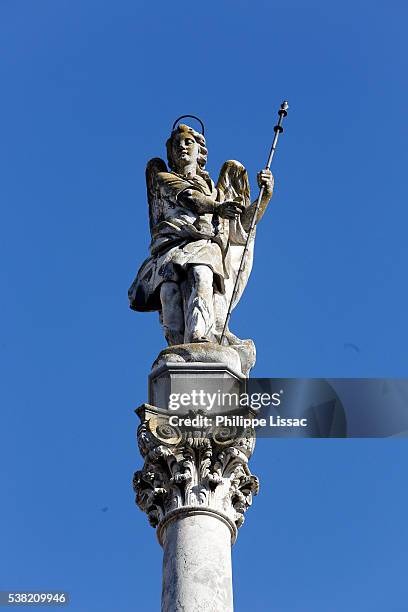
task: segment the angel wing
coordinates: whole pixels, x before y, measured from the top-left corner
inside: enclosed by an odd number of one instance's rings
[[[131,286],[128,291],[128,295],[131,309],[138,311],[146,311],[157,310],[158,306],[152,293],[151,286],[151,280],[154,269],[154,258],[148,257],[143,263],[138,272]],[[149,208],[149,223],[151,231],[162,218],[162,203],[159,192],[157,176],[159,172],[167,172],[167,167],[164,161],[160,158],[153,158],[147,163],[146,170],[146,178],[147,196]]]
[[[227,267],[228,276],[225,280],[225,293],[221,295],[214,295],[216,315],[216,336],[220,337],[226,318],[227,311],[231,301],[248,234],[239,217],[238,219],[228,221],[228,251],[225,263]],[[217,185],[220,200],[239,200],[248,210],[251,205],[248,176],[245,167],[240,163],[234,160],[229,160],[224,163],[221,169]],[[232,305],[232,310],[236,306],[246,286],[252,268],[254,245],[254,232],[249,242],[242,269],[239,278],[237,288]],[[243,341],[236,337],[227,327],[225,341],[229,344],[238,347],[248,342],[254,344],[250,341]],[[247,348],[243,348],[243,354],[241,360],[246,358]]]
[[[150,232],[156,224],[162,220],[162,201],[159,196],[157,180],[157,174],[160,172],[168,172],[167,166],[163,159],[159,158],[153,158],[147,163],[146,170],[146,178],[147,196],[149,208],[149,216]]]
[[[217,184],[218,191],[223,194],[225,200],[233,200],[240,199],[242,203],[247,207],[250,205],[250,191],[248,177],[245,167],[240,162],[233,160],[228,160],[222,166]]]

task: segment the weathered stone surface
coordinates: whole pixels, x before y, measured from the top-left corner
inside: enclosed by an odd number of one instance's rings
[[[146,168],[146,177],[151,236],[150,255],[142,265],[129,291],[130,307],[139,311],[158,311],[166,339],[170,346],[204,342],[229,346],[238,354],[241,363],[240,370],[246,377],[255,362],[255,350],[252,340],[241,340],[231,333],[227,325],[223,334],[229,306],[235,308],[246,286],[252,267],[255,232],[249,232],[257,202],[251,203],[247,172],[242,164],[233,160],[225,161],[216,186],[205,169],[208,154],[204,136],[186,125],[179,125],[172,133],[167,143],[168,165],[160,158],[151,159]],[[273,177],[268,169],[258,174],[258,184],[264,187],[256,222],[260,220],[272,195]]]
[[[224,363],[231,370],[245,377],[247,377],[255,362],[255,347],[252,340],[244,340],[238,345],[230,346],[226,346],[211,342],[195,343],[189,343],[170,346],[160,352],[152,366],[152,371],[164,363],[178,362],[179,363]]]
[[[167,411],[170,395],[185,393],[191,394],[194,389],[202,388],[208,391],[216,392],[217,390],[224,393],[239,393],[244,391],[245,381],[241,375],[224,363],[219,363],[210,361],[206,363],[202,362],[189,363],[184,361],[167,361],[167,355],[163,355],[163,360],[158,361],[149,376],[149,404]],[[179,358],[177,354],[173,357]]]
[[[246,286],[252,268],[255,236],[254,224],[259,222],[272,196],[273,178],[269,170],[260,171],[257,184],[262,187],[259,202],[251,203],[248,176],[243,165],[233,159],[224,163],[216,185],[205,170],[208,153],[204,136],[186,125],[178,125],[167,142],[168,168],[161,158],[150,159],[146,169],[146,177],[151,237],[150,254],[140,268],[129,290],[130,307],[138,311],[158,311],[168,347],[158,355],[149,378],[149,401],[155,405],[145,404],[137,411],[141,421],[138,431],[138,443],[145,465],[133,475],[137,504],[147,515],[164,549],[162,612],[232,612],[231,546],[258,489],[258,479],[249,471],[248,462],[255,445],[254,432],[235,428],[180,430],[169,423],[168,398],[185,374],[192,385],[201,380],[210,386],[220,376],[223,385],[239,385],[247,378],[256,358],[254,342],[250,339],[242,340],[229,331],[227,314],[236,307]]]
[[[231,560],[231,531],[224,522],[211,515],[201,514],[197,512],[178,516],[176,520],[169,522],[163,530],[163,546],[164,550],[163,567],[162,612],[233,612],[233,602]]]
[[[189,343],[178,345],[170,346],[160,352],[158,357],[153,364],[152,369],[160,365],[165,362],[170,362],[175,361],[179,362],[192,363],[196,362],[203,363],[225,363],[231,369],[236,372],[241,372],[241,365],[239,357],[235,350],[229,347],[221,346],[217,343]]]
[[[157,528],[157,536],[164,550],[163,567],[162,612],[233,612],[231,548],[236,539],[238,529],[244,521],[244,516],[259,488],[258,480],[249,470],[248,461],[253,452],[255,444],[255,435],[252,429],[239,429],[235,427],[194,427],[193,431],[176,427],[169,424],[169,411],[145,404],[136,411],[141,420],[138,430],[138,445],[144,461],[143,468],[134,474],[134,487],[137,505],[146,513],[151,525]]]
[[[232,540],[235,540],[236,529],[242,525],[245,513],[252,503],[252,497],[257,494],[259,487],[258,479],[249,471],[248,461],[255,447],[255,435],[253,430],[240,431],[235,428],[198,428],[193,432],[180,431],[177,427],[170,425],[168,412],[145,404],[137,410],[141,421],[138,431],[138,445],[145,462],[142,469],[136,472],[134,478],[137,505],[147,514],[150,524],[161,532],[161,525],[166,522],[169,515],[174,516],[177,511],[185,512],[187,508],[208,510],[217,514],[230,526]]]
[[[161,408],[146,403],[136,410],[141,422],[137,434],[139,449],[144,461],[142,469],[135,472],[133,481],[137,506],[146,513],[151,525],[157,529],[157,537],[164,550],[163,571],[162,612],[233,612],[231,553],[231,547],[244,520],[244,516],[259,488],[258,480],[250,471],[248,463],[255,446],[255,433],[252,428],[216,426],[200,422],[192,428],[182,428],[169,421],[174,414],[169,407],[168,395],[176,390],[181,376],[187,376],[180,387],[184,391],[199,387],[210,390],[213,383],[224,391],[237,392],[246,381],[240,375],[231,371],[225,364],[207,363],[159,362],[151,373],[149,383],[149,397],[163,403]],[[186,408],[191,416],[205,414],[204,410]]]

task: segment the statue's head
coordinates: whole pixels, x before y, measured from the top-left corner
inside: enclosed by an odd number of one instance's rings
[[[178,172],[182,171],[187,166],[194,163],[198,173],[203,173],[206,164],[208,152],[206,146],[206,142],[204,136],[185,124],[179,124],[172,132],[166,144],[167,150],[168,163],[171,170]]]

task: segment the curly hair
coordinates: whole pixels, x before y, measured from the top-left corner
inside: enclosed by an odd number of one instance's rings
[[[209,179],[209,175],[205,170],[205,166],[207,162],[208,154],[208,150],[206,147],[206,142],[204,137],[201,133],[197,132],[192,128],[184,124],[179,124],[172,132],[166,143],[167,156],[169,168],[175,171],[176,165],[174,162],[172,148],[173,138],[179,133],[186,132],[192,136],[199,146],[199,152],[197,160],[197,173],[207,180]]]

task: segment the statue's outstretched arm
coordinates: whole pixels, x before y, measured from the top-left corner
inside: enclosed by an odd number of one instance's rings
[[[242,212],[244,208],[242,205],[236,202],[227,201],[221,203],[210,197],[205,195],[197,190],[191,189],[186,189],[177,196],[178,201],[198,214],[212,213],[216,212],[219,216],[227,218],[233,218]]]
[[[216,207],[216,203],[214,199],[209,196],[207,196],[199,191],[194,189],[187,188],[178,194],[177,199],[183,206],[192,210],[198,214],[202,214],[214,212]]]

